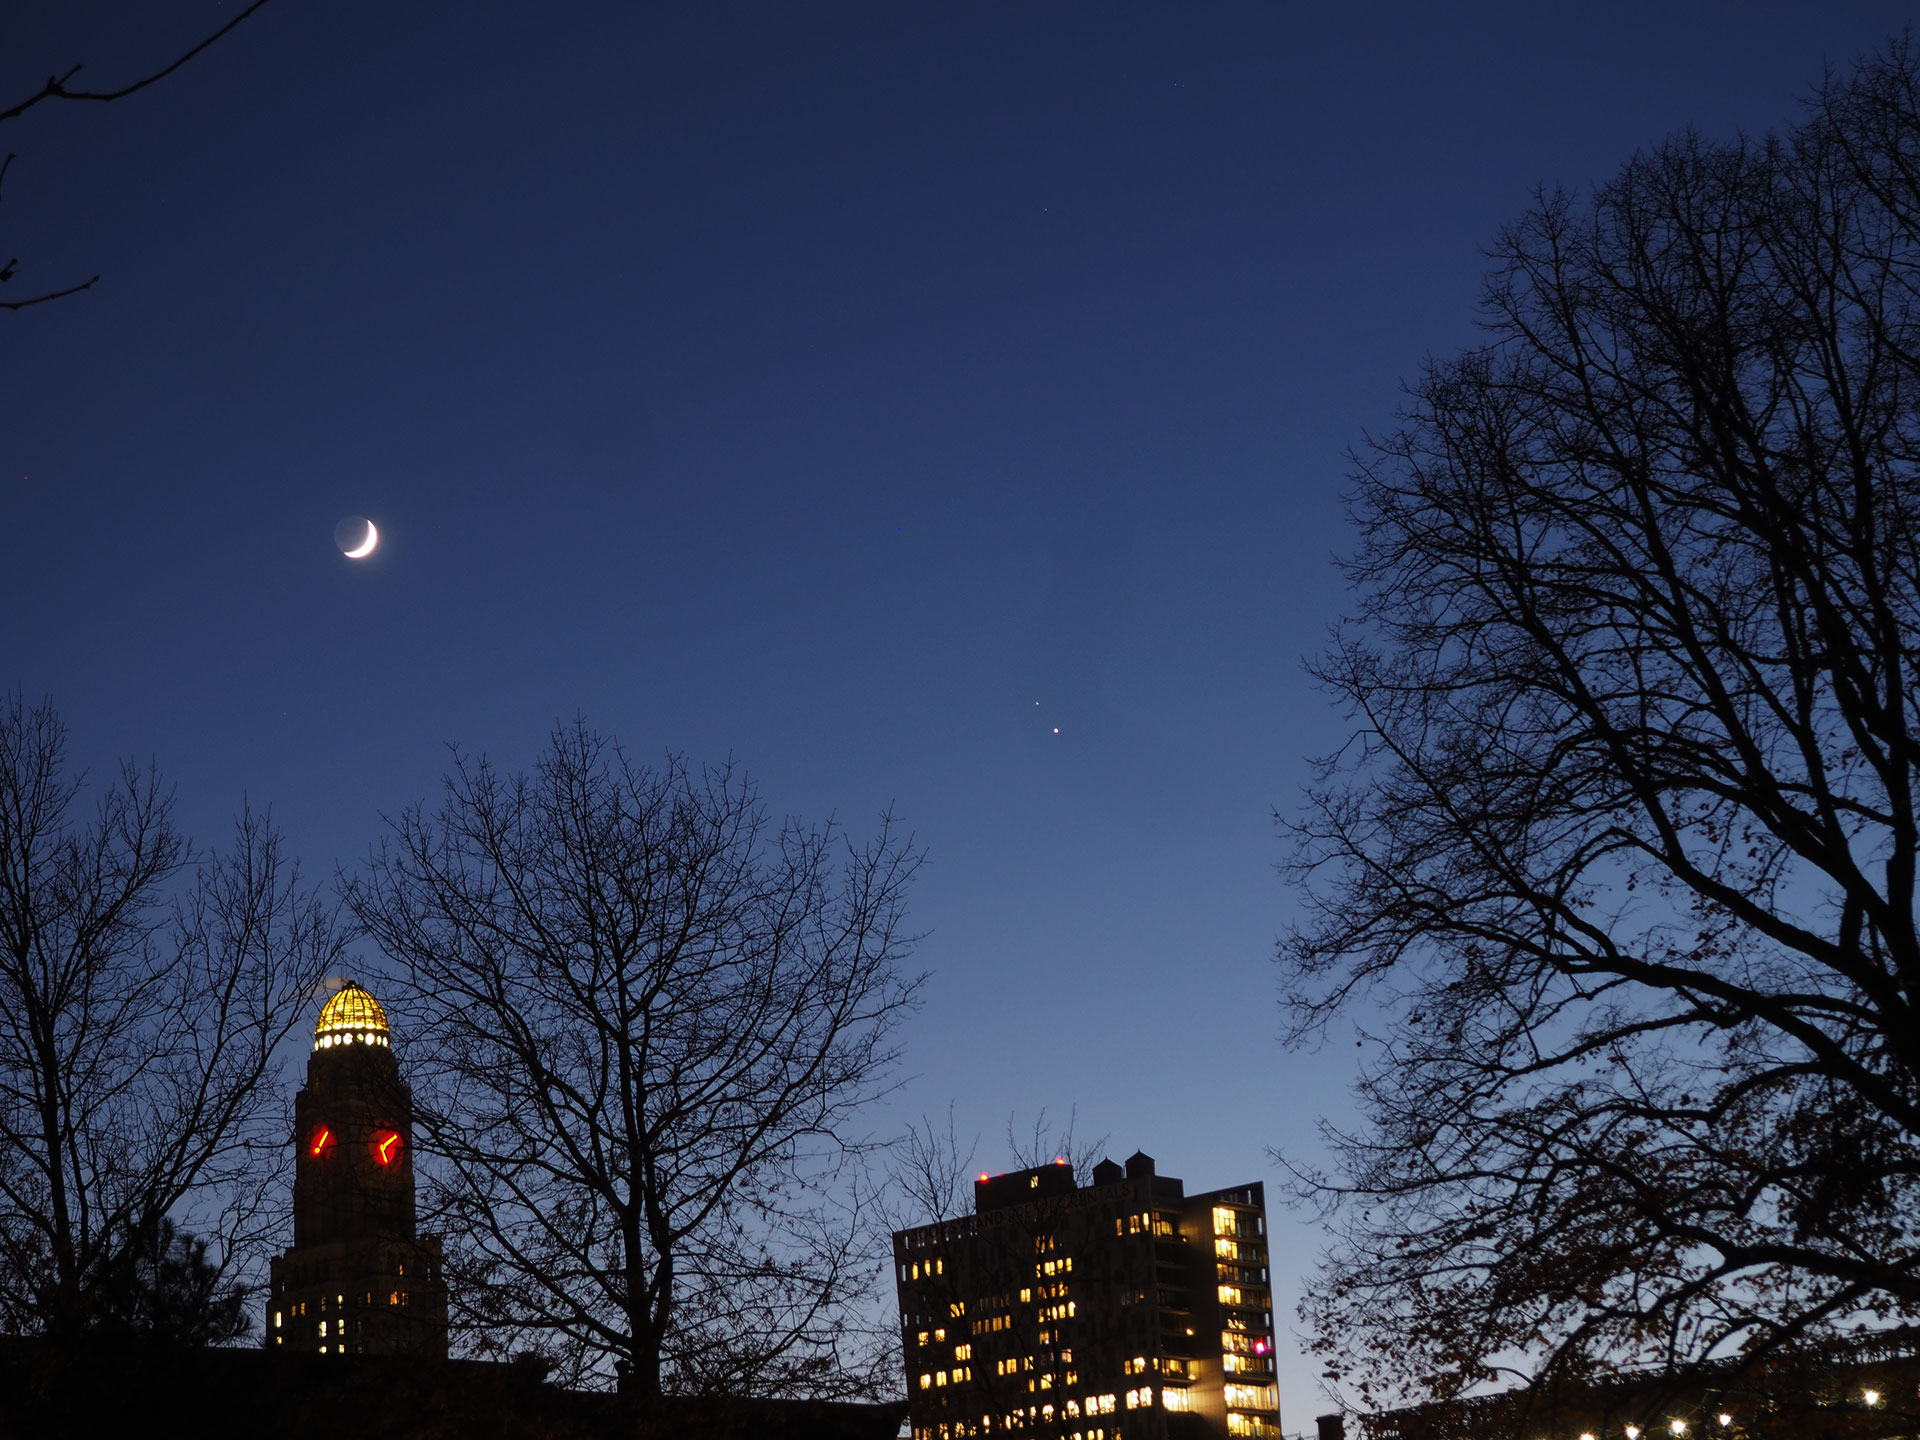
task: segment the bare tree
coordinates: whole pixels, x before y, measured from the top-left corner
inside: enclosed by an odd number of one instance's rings
[[[1050,1125],[1045,1106],[1038,1111],[1026,1133],[1019,1131],[1014,1114],[1009,1114],[1006,1127],[1007,1146],[1017,1170],[1065,1162],[1070,1168],[1078,1185],[1092,1184],[1092,1170],[1104,1155],[1110,1136],[1105,1134],[1093,1140],[1076,1140],[1077,1110],[1075,1105],[1063,1125]]]
[[[972,1211],[974,1166],[980,1140],[977,1134],[962,1153],[954,1119],[955,1103],[950,1101],[943,1131],[927,1115],[909,1126],[907,1132],[893,1143],[887,1172],[890,1191],[884,1203],[888,1227],[897,1230],[953,1219]],[[1107,1135],[1088,1142],[1076,1141],[1077,1106],[1063,1126],[1051,1127],[1044,1106],[1035,1116],[1028,1133],[1022,1133],[1012,1113],[1006,1123],[1007,1152],[1016,1170],[1067,1162],[1080,1186],[1092,1183],[1091,1176],[1108,1143]]]
[[[880,1328],[864,1306],[883,1264],[872,1208],[856,1184],[868,1145],[852,1127],[859,1109],[891,1085],[894,1028],[914,1003],[920,979],[903,973],[905,893],[921,857],[884,822],[876,839],[855,845],[833,826],[771,825],[754,787],[730,766],[696,773],[675,757],[658,768],[635,765],[612,742],[579,723],[557,729],[531,775],[504,778],[486,761],[456,757],[437,816],[410,809],[349,893],[355,912],[406,977],[417,1101],[439,1174],[432,1200],[452,1222],[454,1291],[469,1331],[532,1335],[575,1377],[603,1377],[610,1363],[642,1401],[665,1391],[831,1394],[878,1384]]]
[[[126,767],[89,818],[79,813],[82,778],[67,772],[64,728],[50,707],[28,708],[15,696],[0,706],[0,1325],[13,1332],[81,1333],[98,1323],[119,1275],[172,1211],[187,1211],[227,1264],[267,1237],[285,1160],[283,1115],[274,1086],[276,1048],[300,1020],[309,991],[335,958],[341,942],[327,907],[306,888],[266,817],[243,812],[229,853],[196,857],[170,820],[171,799],[154,774]]]
[[[1332,1373],[1359,1379],[1361,1400],[1450,1393],[1503,1372],[1578,1379],[1632,1361],[1680,1368],[1742,1347],[1751,1358],[1835,1329],[1920,1316],[1920,941],[1915,909],[1920,729],[1920,64],[1904,41],[1818,92],[1803,122],[1782,137],[1715,143],[1689,133],[1633,160],[1586,202],[1550,192],[1499,239],[1487,300],[1488,344],[1427,370],[1400,431],[1356,462],[1358,613],[1317,667],[1361,727],[1326,770],[1295,830],[1311,918],[1283,944],[1297,1039],[1311,1036],[1358,994],[1374,1051],[1359,1090],[1369,1126],[1332,1137],[1343,1173],[1301,1178],[1335,1218],[1337,1241],[1307,1307]]]
[[[950,1101],[944,1132],[936,1130],[932,1118],[924,1116],[896,1142],[889,1171],[896,1208],[889,1216],[889,1227],[896,1230],[955,1218],[970,1208],[974,1158],[979,1146],[977,1135],[962,1154],[954,1120],[955,1103]]]
[[[122,99],[158,83],[219,41],[265,5],[269,0],[251,0],[239,13],[163,67],[129,83],[103,90],[94,90],[75,83],[83,67],[76,63],[62,73],[49,76],[39,88],[11,105],[0,109],[0,124],[12,121],[41,105],[52,102],[106,103]],[[0,301],[0,309],[16,311],[75,294],[90,288],[101,278],[97,274],[86,280],[22,299]],[[18,260],[15,256],[0,265],[0,283],[11,282],[18,270]],[[0,162],[0,188],[16,156],[10,152]]]

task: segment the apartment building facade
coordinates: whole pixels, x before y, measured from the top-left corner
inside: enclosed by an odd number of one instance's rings
[[[1138,1152],[1123,1165],[1103,1160],[1082,1187],[1064,1162],[977,1180],[974,1214],[895,1233],[894,1252],[913,1440],[959,1440],[1002,1434],[1044,1440],[1279,1440],[1264,1191],[1259,1182],[1188,1196],[1180,1179],[1157,1175],[1152,1157]]]

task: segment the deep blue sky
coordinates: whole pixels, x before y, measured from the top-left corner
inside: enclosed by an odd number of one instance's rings
[[[1542,181],[1585,186],[1676,127],[1759,131],[1787,120],[1825,62],[1844,64],[1907,21],[1894,3],[673,5],[281,0],[165,85],[110,107],[45,107],[0,132],[17,160],[0,209],[0,252],[22,259],[13,293],[104,274],[94,292],[0,320],[0,681],[62,708],[84,763],[156,756],[196,834],[215,840],[243,795],[268,804],[318,872],[364,854],[381,816],[433,791],[450,740],[522,766],[556,719],[580,712],[639,752],[743,760],[776,809],[868,826],[891,803],[932,853],[915,907],[933,980],[907,1039],[911,1085],[896,1116],[956,1107],[987,1168],[1003,1168],[1005,1118],[1047,1107],[1205,1189],[1272,1175],[1266,1145],[1310,1146],[1313,1114],[1341,1108],[1355,1049],[1289,1057],[1277,1048],[1272,943],[1291,913],[1272,825],[1341,725],[1298,668],[1341,609],[1343,449],[1391,422],[1400,378],[1470,340],[1483,244]],[[79,59],[101,84],[134,74],[232,13],[232,3],[45,4],[0,10],[0,99]],[[1282,1220],[1273,1257],[1283,1328],[1318,1234]],[[1283,1417],[1298,1429],[1321,1407],[1310,1367],[1281,1348]],[[344,562],[330,532],[346,512],[374,516],[387,540],[372,564]]]

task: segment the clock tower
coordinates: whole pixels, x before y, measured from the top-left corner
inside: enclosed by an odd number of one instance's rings
[[[384,1010],[368,991],[350,981],[321,1007],[304,1085],[295,1101],[294,1247],[273,1260],[265,1329],[266,1348],[328,1354],[403,1354],[444,1357],[446,1353],[446,1302],[440,1241],[416,1235],[410,1090],[400,1077]]]

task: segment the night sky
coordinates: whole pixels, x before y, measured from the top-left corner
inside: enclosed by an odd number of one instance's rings
[[[906,1032],[908,1086],[876,1132],[949,1104],[984,1168],[1006,1169],[1005,1121],[1047,1110],[1203,1189],[1276,1176],[1266,1146],[1312,1147],[1313,1115],[1339,1112],[1358,1057],[1350,1036],[1313,1055],[1280,1050],[1272,944],[1291,914],[1273,825],[1343,725],[1300,670],[1342,608],[1344,450],[1392,423],[1401,379],[1472,340],[1483,245],[1543,182],[1583,187],[1684,124],[1720,137],[1786,123],[1825,63],[1844,65],[1906,23],[1902,4],[1345,5],[532,4],[280,0],[165,84],[113,106],[45,106],[0,131],[16,160],[0,208],[0,254],[21,258],[9,296],[104,276],[90,293],[0,319],[0,682],[58,705],[96,776],[127,755],[158,760],[196,837],[216,842],[242,798],[269,805],[314,874],[357,863],[390,813],[435,791],[451,742],[523,767],[556,720],[582,714],[638,754],[740,759],[777,813],[838,817],[860,834],[891,804],[931,854],[915,896],[928,1003]],[[28,3],[0,9],[0,104],[76,60],[102,86],[149,69],[233,13],[233,4]],[[1283,1333],[1318,1233],[1281,1217],[1273,1265]],[[1323,1408],[1311,1366],[1281,1342],[1281,1402],[1290,1431]],[[374,518],[384,541],[368,562],[343,560],[332,530],[350,512]]]

